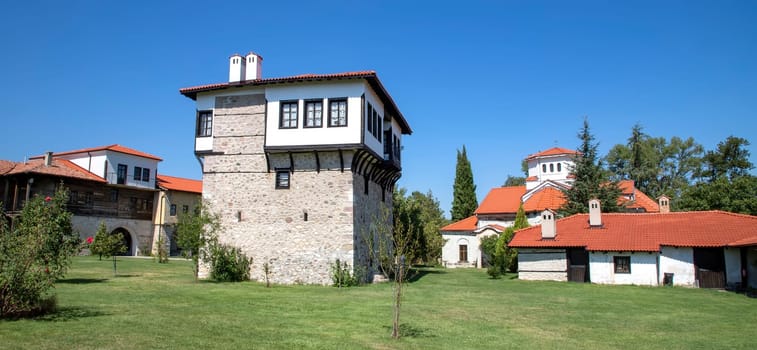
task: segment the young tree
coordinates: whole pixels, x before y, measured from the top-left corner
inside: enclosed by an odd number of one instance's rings
[[[179,220],[176,227],[176,234],[177,246],[182,249],[182,255],[186,258],[191,258],[193,262],[193,270],[196,281],[198,279],[199,267],[199,260],[202,254],[203,259],[209,257],[209,245],[217,240],[217,235],[220,230],[220,219],[217,214],[210,212],[207,204],[201,203],[193,213],[183,214],[179,216]]]
[[[468,160],[465,146],[463,146],[462,151],[458,150],[457,155],[456,173],[453,188],[453,200],[451,212],[452,221],[458,221],[466,218],[472,215],[478,206],[476,195],[476,186],[474,182],[470,161]]]
[[[113,270],[114,276],[117,276],[117,256],[126,252],[128,249],[124,243],[124,238],[122,233],[117,232],[112,234],[107,235],[101,247],[102,249],[102,255],[108,258],[112,258],[113,266]],[[104,223],[101,223],[101,228],[105,227]]]
[[[31,314],[48,311],[47,307],[54,307],[45,301],[53,300],[49,292],[57,279],[62,278],[70,265],[72,256],[78,252],[81,243],[77,233],[73,232],[71,224],[71,215],[66,209],[68,194],[61,185],[53,197],[33,197],[25,205],[12,230],[9,227],[4,213],[0,210],[0,317]]]
[[[91,245],[90,246],[90,250],[91,254],[99,256],[99,260],[102,260],[102,257],[108,243],[109,237],[105,223],[101,221],[95,235]]]
[[[588,200],[595,198],[599,199],[605,212],[614,212],[619,210],[618,199],[621,193],[617,183],[610,180],[609,174],[602,168],[602,163],[597,154],[598,144],[594,143],[594,137],[590,131],[588,120],[584,118],[583,127],[577,136],[582,141],[578,150],[579,154],[574,158],[575,166],[570,172],[576,177],[571,189],[563,191],[567,200],[560,211],[565,215],[588,212]]]

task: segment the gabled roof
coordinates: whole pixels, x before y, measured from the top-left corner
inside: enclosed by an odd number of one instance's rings
[[[619,201],[619,203],[625,203],[627,208],[634,209],[643,209],[647,212],[660,212],[659,203],[649,197],[641,191],[635,188],[635,184],[633,180],[624,180],[619,182],[619,187],[624,196],[633,196],[634,200],[627,200]]]
[[[554,239],[541,239],[541,226],[535,226],[518,231],[509,246],[516,248],[583,247],[590,251],[645,251],[654,252],[659,251],[661,246],[690,247],[722,247],[734,244],[750,245],[757,240],[757,216],[744,215],[720,211],[705,211],[701,212],[679,212],[662,214],[602,213],[602,227],[589,227],[587,214],[578,214],[556,221],[556,235]]]
[[[580,152],[564,148],[554,147],[547,150],[526,156],[526,160],[530,160],[539,157],[551,156],[566,155],[572,156],[580,154]]]
[[[1,160],[0,161],[0,175],[2,175],[10,171],[15,167],[16,163],[11,161]]]
[[[258,79],[235,82],[229,82],[209,84],[183,88],[179,90],[181,94],[195,101],[198,93],[203,92],[220,90],[252,86],[261,86],[277,84],[326,81],[331,80],[365,79],[379,96],[389,113],[396,116],[397,120],[400,125],[403,134],[412,134],[412,130],[389,93],[388,93],[379,79],[375,71],[371,70],[361,71],[326,74],[306,74],[284,77]]]
[[[526,192],[526,186],[509,186],[505,187],[493,188],[487,195],[481,203],[475,212],[477,214],[489,214],[512,213],[516,213],[521,203],[521,198]]]
[[[527,212],[542,211],[546,209],[556,210],[564,204],[566,200],[562,191],[554,187],[545,187],[528,198],[524,204],[524,211]]]
[[[70,161],[62,159],[52,159],[52,165],[48,166],[44,165],[44,160],[38,159],[33,159],[23,163],[13,163],[14,165],[12,169],[6,171],[5,175],[28,174],[37,174],[62,177],[71,178],[106,183],[106,180],[82,168]]]
[[[191,179],[164,175],[156,175],[157,184],[159,188],[168,190],[188,192],[200,194],[202,193],[202,181],[198,180]]]
[[[440,231],[468,231],[472,232],[472,231],[476,230],[478,220],[475,215],[464,219],[448,225],[441,228]]]
[[[53,156],[60,156],[76,154],[99,151],[112,151],[155,160],[162,161],[162,159],[156,156],[143,152],[117,144],[104,146],[88,148],[76,150],[57,153],[54,153]],[[44,158],[44,155],[40,155],[29,158],[32,159],[37,159]]]

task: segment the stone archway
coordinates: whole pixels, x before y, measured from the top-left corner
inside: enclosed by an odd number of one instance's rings
[[[127,251],[124,253],[120,255],[125,256],[134,256],[133,241],[132,236],[129,231],[121,227],[119,227],[111,232],[111,234],[114,234],[121,233],[123,238],[123,242],[126,247],[127,247]]]

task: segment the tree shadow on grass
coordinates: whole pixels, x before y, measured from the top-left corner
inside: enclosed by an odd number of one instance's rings
[[[108,315],[101,311],[91,308],[75,307],[61,307],[56,312],[38,316],[33,318],[34,320],[52,322],[59,322],[76,320],[82,318],[103,316]]]
[[[428,328],[418,327],[410,325],[406,323],[400,323],[400,337],[421,338],[432,338],[437,336],[432,334]],[[392,326],[384,326],[383,328],[387,330],[391,335]]]
[[[73,278],[69,279],[64,279],[56,281],[56,283],[67,284],[85,284],[102,283],[108,281],[108,279],[102,278]]]
[[[438,269],[420,268],[413,268],[407,277],[406,282],[413,283],[418,281],[425,276],[431,274],[445,274],[446,272]]]

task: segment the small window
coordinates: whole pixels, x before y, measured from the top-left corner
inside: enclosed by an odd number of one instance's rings
[[[614,256],[614,261],[615,273],[623,273],[630,274],[631,272],[631,261],[630,256]]]
[[[367,105],[366,122],[368,130],[369,133],[373,135],[374,134],[372,121],[373,109],[372,105],[369,102]]]
[[[189,211],[189,206],[187,205],[183,205],[182,208],[182,212],[183,214],[187,214]]]
[[[551,163],[549,166],[550,172],[553,173],[554,171],[554,164]]]
[[[151,181],[150,180],[150,169],[146,168],[143,168],[142,173],[142,181],[147,182]]]
[[[172,216],[176,216],[177,214],[177,208],[176,204],[171,204],[170,207],[169,215]]]
[[[119,193],[117,189],[111,189],[110,194],[110,201],[112,202],[116,202],[118,201]]]
[[[323,100],[318,100],[316,101],[306,101],[305,104],[306,113],[305,114],[304,127],[309,128],[322,127],[322,120]]]
[[[212,111],[198,111],[197,132],[197,137],[208,137],[212,136],[213,115]]]
[[[347,99],[340,99],[338,100],[333,100],[329,101],[329,120],[328,127],[336,127],[347,126]]]
[[[288,169],[284,170],[277,170],[276,173],[276,181],[275,188],[278,189],[289,189],[290,187],[290,175],[291,175]]]
[[[142,170],[144,170],[140,167],[136,167],[135,165],[133,175],[133,179],[136,181],[141,181],[142,179]]]
[[[459,245],[459,261],[462,262],[466,262],[468,261],[467,246],[468,245]]]
[[[561,163],[557,163],[557,171],[560,172],[562,171],[561,167]]]
[[[298,101],[291,101],[289,102],[281,102],[280,121],[280,128],[284,129],[289,128],[297,128],[298,108]]]

